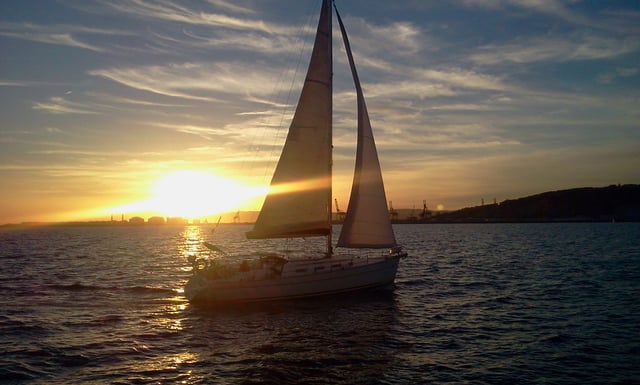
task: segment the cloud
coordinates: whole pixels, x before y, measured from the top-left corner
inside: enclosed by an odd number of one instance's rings
[[[168,128],[179,132],[198,136],[206,140],[219,139],[223,137],[231,137],[237,134],[217,128],[201,126],[192,125],[188,124],[156,123],[149,123],[152,125],[158,127],[164,128]]]
[[[65,85],[67,83],[49,82],[35,81],[13,80],[0,80],[0,87],[49,87]]]
[[[240,13],[251,14],[255,13],[255,11],[249,8],[242,7],[225,0],[208,0],[209,3],[217,7],[225,9],[235,13]]]
[[[103,52],[107,49],[79,40],[75,35],[85,34],[102,35],[127,35],[128,33],[116,30],[104,29],[72,25],[41,25],[29,23],[10,23],[2,22],[0,25],[0,36],[56,45],[61,45],[85,49],[97,52]]]
[[[453,68],[448,70],[435,70],[423,69],[417,70],[418,74],[425,79],[426,79],[458,87],[470,89],[493,90],[505,91],[514,89],[514,87],[510,86],[502,81],[499,77],[480,73],[474,71],[457,68]]]
[[[103,69],[89,71],[89,75],[104,77],[132,88],[151,92],[167,96],[206,101],[222,101],[209,96],[215,93],[237,95],[270,95],[274,90],[274,80],[275,76],[270,69],[257,63],[235,62],[223,62],[219,63],[179,63],[166,65]]]
[[[268,33],[286,33],[295,30],[290,27],[283,27],[279,25],[267,23],[261,20],[255,20],[245,19],[229,16],[222,14],[194,10],[174,3],[164,2],[150,2],[142,0],[121,0],[119,1],[106,1],[102,2],[103,5],[113,9],[120,13],[136,17],[147,19],[155,19],[182,23],[190,25],[199,25],[221,27],[237,30],[252,31],[258,31]],[[211,2],[228,10],[233,10],[234,12],[249,13],[245,8],[234,6],[227,2],[221,1]]]
[[[36,103],[31,107],[35,110],[38,110],[53,114],[99,114],[101,113],[91,109],[86,105],[81,103],[72,102],[60,97],[51,97],[48,103]]]
[[[184,44],[194,47],[213,49],[220,48],[228,48],[234,51],[242,51],[254,53],[273,54],[290,53],[295,52],[299,45],[295,39],[287,35],[277,34],[268,35],[252,32],[237,33],[232,31],[218,30],[212,33],[204,34],[199,34],[185,28],[182,32],[185,38],[171,38],[164,36],[156,35],[158,38],[167,40],[174,44]]]
[[[153,66],[133,68],[118,68],[95,70],[88,71],[89,75],[103,77],[132,88],[167,96],[206,101],[211,101],[212,99],[208,97],[193,95],[183,91],[196,87],[202,89],[204,84],[194,82],[195,76],[190,76],[187,80],[185,72],[190,66],[188,63],[183,65],[161,66]],[[188,81],[185,83],[181,82],[182,78]]]
[[[4,80],[0,80],[0,87],[26,87],[30,86],[31,82],[17,81]]]
[[[461,68],[452,68],[444,70],[436,70],[420,68],[402,68],[402,66],[395,66],[396,69],[401,71],[406,76],[400,80],[381,80],[375,83],[370,82],[363,85],[367,99],[380,98],[393,98],[397,100],[422,100],[426,98],[447,97],[454,97],[466,92],[475,91],[504,92],[521,91],[517,86],[509,84],[499,77]],[[353,91],[349,91],[336,95],[336,100],[342,100],[353,95]]]
[[[45,131],[48,133],[52,133],[57,134],[62,133],[64,132],[60,129],[56,127],[52,127],[48,126],[50,127],[45,127]]]
[[[377,25],[361,18],[346,17],[345,23],[349,26],[347,32],[352,46],[358,53],[358,58],[362,55],[369,55],[378,54],[384,51],[387,55],[396,54],[401,54],[408,55],[416,52],[420,50],[426,45],[430,45],[431,41],[425,41],[425,37],[422,33],[421,29],[414,23],[406,21],[399,21],[384,25]],[[338,45],[342,48],[342,43],[335,43]]]
[[[612,83],[615,79],[620,78],[632,77],[640,73],[640,68],[636,67],[631,68],[620,68],[600,74],[596,79],[598,83],[604,84],[608,84]]]
[[[567,25],[585,27],[593,31],[602,31],[614,33],[621,36],[638,36],[640,21],[640,12],[634,9],[635,5],[628,2],[600,3],[596,2],[591,4],[577,0],[461,0],[462,4],[469,7],[482,8],[490,10],[509,11],[516,10],[516,17],[530,19],[534,14],[555,17],[567,23]],[[509,17],[513,17],[514,12],[509,12]],[[598,9],[600,5],[603,9]]]
[[[470,58],[472,62],[483,65],[492,65],[504,62],[527,63],[553,60],[561,62],[580,60],[607,59],[636,51],[640,47],[640,43],[635,39],[624,40],[591,35],[568,37],[548,37],[550,36],[516,38],[511,43],[486,45],[478,48],[476,53],[471,54]]]
[[[101,100],[105,103],[114,103],[116,104],[130,106],[134,108],[139,108],[139,106],[154,107],[164,107],[175,108],[190,107],[190,104],[185,104],[165,103],[153,101],[129,98],[120,96],[112,95],[104,93],[98,92],[89,92],[85,95]]]
[[[463,0],[462,3],[468,6],[491,9],[519,8],[557,17],[566,21],[579,24],[592,24],[591,20],[579,13],[574,9],[568,7],[577,2],[574,0]]]

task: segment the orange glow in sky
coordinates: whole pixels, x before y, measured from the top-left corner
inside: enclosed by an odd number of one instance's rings
[[[121,213],[156,215],[167,217],[200,218],[241,209],[262,197],[266,194],[267,187],[248,186],[213,174],[205,171],[185,170],[180,170],[167,173],[153,182],[150,191],[149,199],[138,202],[117,207],[113,207],[105,210],[114,213]],[[250,209],[257,209],[260,207],[250,207]]]
[[[156,181],[153,191],[154,196],[150,202],[153,210],[168,216],[178,216],[188,218],[202,217],[238,209],[250,200],[266,194],[266,188],[245,186],[233,181],[202,171],[188,171],[176,171],[165,176]]]

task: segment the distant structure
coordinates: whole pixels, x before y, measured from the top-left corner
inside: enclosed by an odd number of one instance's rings
[[[428,218],[429,216],[430,218],[430,212],[427,207],[426,200],[423,200],[423,209],[421,213],[420,214],[420,218],[423,220]]]
[[[335,205],[337,218],[337,221],[342,222],[344,221],[346,214],[345,212],[341,211],[339,207],[337,198],[334,198]]]
[[[163,217],[155,216],[148,219],[147,223],[153,225],[161,225],[165,224],[165,220]]]
[[[390,219],[393,221],[398,219],[398,213],[393,207],[392,201],[389,201],[389,211]]]
[[[136,216],[129,219],[129,223],[135,225],[143,225],[145,222],[143,218],[141,217]]]
[[[169,217],[166,222],[167,224],[172,225],[186,225],[188,224],[188,220],[184,218],[180,217]]]

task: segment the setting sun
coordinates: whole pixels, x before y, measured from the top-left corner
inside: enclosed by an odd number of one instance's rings
[[[186,170],[173,172],[162,177],[155,182],[152,191],[153,196],[149,203],[152,210],[167,216],[177,216],[187,218],[195,218],[235,210],[252,199],[261,196],[266,192],[266,188],[252,187],[240,184],[204,171],[195,171]]]
[[[95,213],[84,212],[84,217],[119,214],[123,215],[177,217],[188,219],[205,219],[209,216],[243,210],[258,210],[261,202],[268,190],[268,186],[254,186],[245,184],[201,170],[179,170],[165,173],[161,175],[156,179],[149,182],[146,198],[138,201],[97,210]]]

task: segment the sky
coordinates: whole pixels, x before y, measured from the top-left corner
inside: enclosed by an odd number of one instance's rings
[[[207,1],[137,0],[0,1],[0,222],[108,219],[112,216],[152,215],[206,217],[225,211],[259,209],[283,143],[307,66],[320,7],[320,0],[211,0]],[[450,210],[550,191],[579,187],[640,183],[640,1],[547,0],[393,0],[337,0],[337,6],[345,22],[368,107],[384,175],[387,197],[396,209],[413,207]],[[341,40],[334,39],[334,195],[342,209],[347,207],[355,148],[355,95]]]

